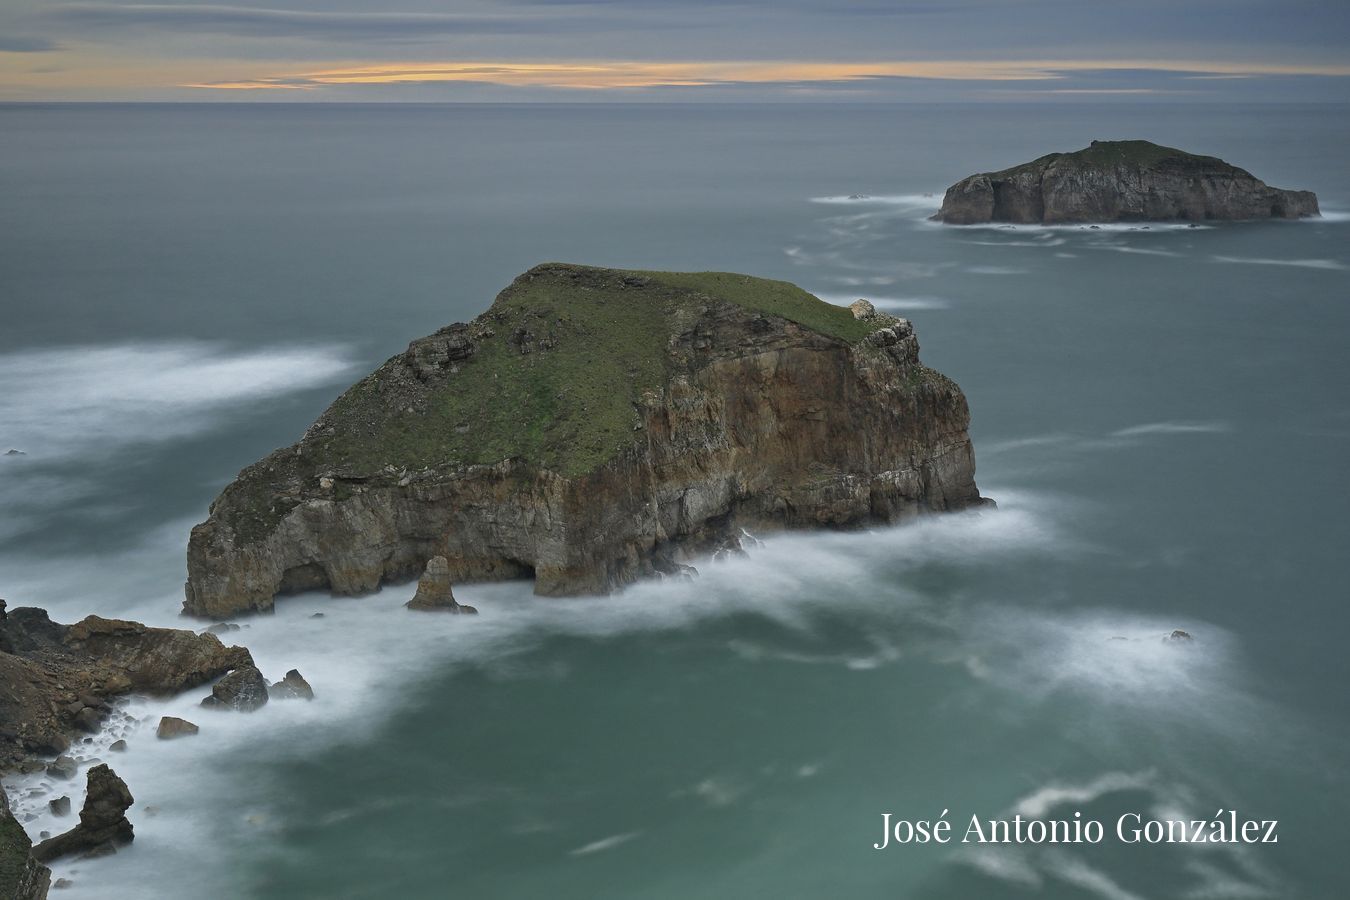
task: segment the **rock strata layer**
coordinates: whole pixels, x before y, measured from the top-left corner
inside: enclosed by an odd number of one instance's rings
[[[0,686],[0,772],[33,754],[61,754],[69,747],[71,734],[96,730],[115,697],[133,692],[166,696],[209,682],[240,666],[253,664],[247,648],[226,646],[216,637],[185,630],[148,627],[139,623],[91,616],[71,626],[52,622],[45,611],[35,608],[8,609],[0,600]],[[59,759],[53,764],[61,775]]]
[[[1293,219],[1320,215],[1315,193],[1273,188],[1246,171],[1215,157],[1201,156],[1143,141],[1093,141],[1089,147],[1072,153],[1054,153],[1005,170],[969,176],[948,188],[935,220],[958,225],[993,223],[1045,224],[1132,221],[1177,221]]]
[[[316,589],[355,595],[419,576],[434,557],[445,557],[445,582],[532,577],[538,594],[561,595],[609,591],[646,575],[679,571],[680,559],[724,547],[743,528],[857,527],[979,505],[965,398],[954,382],[920,363],[914,329],[903,319],[830,305],[789,284],[732,274],[635,272],[546,263],[522,275],[478,318],[420,339],[343,394],[296,443],[247,468],[213,503],[208,520],[192,530],[184,611],[217,619],[272,608],[276,595]]]

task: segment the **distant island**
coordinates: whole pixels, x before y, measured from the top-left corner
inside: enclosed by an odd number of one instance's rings
[[[208,520],[192,530],[184,612],[211,618],[271,609],[276,595],[319,588],[352,595],[416,577],[434,560],[438,581],[533,578],[537,594],[603,593],[647,575],[686,574],[688,556],[739,551],[745,528],[857,527],[979,505],[965,396],[953,381],[920,363],[913,326],[860,301],[848,308],[827,303],[788,283],[735,274],[627,271],[550,262],[520,275],[480,317],[419,339],[339,397],[298,442],[248,467],[213,503]]]
[[[1089,147],[1070,153],[1053,153],[1002,171],[971,175],[948,188],[935,220],[956,225],[995,223],[1034,224],[1282,219],[1320,216],[1315,193],[1272,188],[1246,171],[1215,157],[1196,155],[1143,140],[1128,141],[1093,141]]]

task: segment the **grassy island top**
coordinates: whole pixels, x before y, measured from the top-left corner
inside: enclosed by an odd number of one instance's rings
[[[1010,174],[1024,169],[1040,167],[1051,162],[1070,162],[1088,168],[1112,168],[1121,164],[1137,168],[1150,168],[1170,159],[1208,166],[1230,167],[1218,158],[1198,155],[1143,140],[1122,141],[1093,141],[1088,147],[1069,153],[1052,153],[1027,163],[1011,167],[994,174]]]
[[[722,300],[765,315],[784,319],[852,345],[885,323],[856,319],[849,309],[824,302],[790,283],[729,273],[683,273],[604,269],[550,262],[519,276],[464,332],[474,344],[471,356],[424,379],[413,376],[404,354],[394,358],[341,396],[323,417],[324,426],[305,441],[305,460],[334,472],[376,473],[388,466],[415,470],[520,459],[570,476],[590,471],[633,442],[642,425],[637,407],[644,392],[663,387],[674,364],[670,352],[672,338],[687,331],[709,306]],[[454,327],[413,343],[435,348],[439,339],[452,336]]]

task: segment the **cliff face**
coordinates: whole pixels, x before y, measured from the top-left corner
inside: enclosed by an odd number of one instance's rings
[[[455,581],[534,576],[536,593],[554,595],[608,591],[647,574],[671,570],[682,556],[736,543],[741,528],[849,527],[979,504],[965,398],[954,382],[920,364],[913,328],[904,320],[830,306],[788,284],[726,274],[640,273],[550,264],[521,275],[480,318],[419,340],[340,397],[298,442],[249,467],[221,494],[189,542],[185,611],[206,617],[271,608],[276,594],[319,587],[350,595],[419,575],[430,557],[445,557]]]
[[[0,896],[9,900],[46,900],[50,883],[50,870],[31,855],[31,841],[22,826],[11,814],[5,792],[0,787]]]
[[[951,224],[1010,223],[1078,223],[1125,221],[1291,219],[1320,215],[1314,193],[1272,188],[1246,171],[1213,157],[1200,156],[1142,141],[1094,142],[1086,149],[1067,154],[1055,153],[1004,171],[972,175],[948,188],[936,220]]]

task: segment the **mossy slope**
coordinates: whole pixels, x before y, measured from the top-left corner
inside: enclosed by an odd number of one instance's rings
[[[345,393],[324,417],[327,430],[309,455],[312,464],[340,471],[371,472],[389,465],[412,469],[449,465],[490,464],[512,457],[571,476],[590,471],[633,440],[641,394],[664,385],[673,363],[668,346],[711,304],[725,301],[768,316],[777,316],[834,339],[854,344],[877,326],[855,318],[849,310],[826,303],[790,283],[727,273],[676,273],[604,269],[547,263],[519,277],[470,328],[475,353],[447,377],[414,382],[407,377],[402,354]]]

